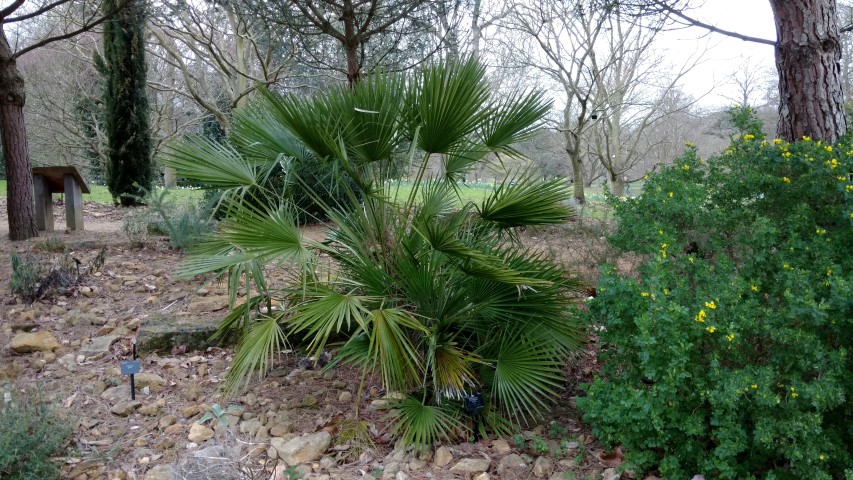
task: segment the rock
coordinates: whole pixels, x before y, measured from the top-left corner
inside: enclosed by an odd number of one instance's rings
[[[79,353],[86,356],[92,356],[109,352],[110,346],[121,337],[114,335],[104,335],[106,336],[95,337],[85,346],[81,349]]]
[[[130,389],[129,385],[120,385],[118,386],[110,387],[105,390],[100,394],[100,398],[107,400],[111,402],[115,402],[124,399],[130,399]]]
[[[146,416],[155,416],[159,413],[160,407],[157,403],[153,404],[145,405],[139,408],[139,413]]]
[[[347,384],[344,382],[340,380],[335,380],[332,384],[332,388],[335,389],[340,390],[346,388]]]
[[[320,467],[325,470],[329,470],[333,468],[337,465],[337,461],[333,456],[329,455],[324,455],[319,462]]]
[[[288,422],[280,423],[275,425],[269,430],[269,434],[274,437],[281,437],[293,431],[293,427],[292,423]]]
[[[434,465],[439,468],[443,468],[453,461],[453,456],[449,449],[443,446],[441,446],[436,450],[435,455]]]
[[[485,472],[482,472],[482,473],[475,475],[472,480],[490,480],[490,478],[491,478],[489,474]]]
[[[278,456],[287,464],[293,466],[319,459],[328,447],[331,441],[331,436],[328,432],[323,431],[312,434],[294,438],[280,447],[276,448]]]
[[[60,343],[52,333],[48,331],[40,331],[33,333],[25,332],[16,334],[12,339],[9,346],[12,352],[20,354],[26,353],[51,351],[61,347]]]
[[[409,461],[408,466],[409,464],[409,469],[412,471],[417,471],[425,468],[426,467],[428,462],[426,460],[418,459],[416,458]]]
[[[166,437],[156,444],[155,448],[159,449],[157,450],[164,451],[170,449],[175,446],[175,442],[172,438]]]
[[[62,356],[58,359],[57,363],[64,368],[72,372],[76,370],[78,363],[74,354],[69,353]]]
[[[474,474],[487,471],[490,465],[490,460],[482,458],[463,458],[449,470],[452,472],[456,472],[466,474]]]
[[[101,319],[96,314],[85,312],[81,312],[77,310],[71,310],[65,314],[65,321],[71,326],[102,325],[107,322],[105,318]]]
[[[180,412],[183,418],[190,418],[198,414],[203,410],[200,406],[196,405],[192,405],[181,408]]]
[[[197,296],[192,298],[192,299],[187,307],[187,311],[191,313],[204,313],[213,312],[227,308],[229,303],[229,299],[228,295],[215,295],[211,296],[199,297]]]
[[[137,348],[140,354],[152,352],[167,353],[171,352],[172,348],[181,346],[185,347],[186,351],[202,350],[215,345],[208,340],[217,330],[220,320],[215,318],[175,317],[153,314],[142,320],[137,332]],[[230,337],[225,340],[233,341],[237,338]]]
[[[318,402],[316,398],[313,396],[309,395],[305,395],[302,399],[301,404],[299,404],[303,407],[311,407],[316,406]]]
[[[193,423],[190,428],[188,439],[192,442],[200,444],[214,436],[214,431],[207,427],[198,423]]]
[[[396,462],[391,462],[386,464],[381,476],[382,480],[394,480],[398,472],[400,472],[400,464]]]
[[[163,429],[164,434],[173,434],[182,432],[184,428],[184,425],[180,424],[173,424]]]
[[[533,473],[536,477],[541,478],[550,477],[554,470],[554,465],[552,460],[549,457],[539,456],[534,463]]]
[[[528,469],[527,463],[517,454],[511,454],[502,458],[499,462],[497,468],[497,472],[500,477],[508,476],[512,472],[517,474]]]
[[[159,375],[154,373],[143,372],[135,375],[135,385],[137,389],[141,389],[148,387],[155,391],[159,387],[166,385],[167,381]]]
[[[343,403],[347,403],[351,401],[352,399],[352,393],[348,391],[342,391],[338,397],[338,402]]]
[[[122,402],[117,404],[111,408],[111,412],[115,415],[125,417],[129,415],[143,405],[140,401],[133,400]]]
[[[159,419],[158,425],[161,430],[173,425],[177,422],[177,417],[174,415],[167,415]]]
[[[279,438],[274,438],[270,439],[270,448],[266,451],[270,459],[274,459],[278,458],[278,451],[282,450],[285,444],[296,437],[296,435],[291,433],[283,436]]]
[[[509,444],[506,440],[502,439],[496,439],[492,444],[492,448],[496,454],[501,455],[506,455],[511,453],[511,448]]]
[[[249,437],[254,437],[258,431],[263,425],[258,419],[252,419],[244,421],[239,424],[239,432],[248,436]]]
[[[402,471],[399,471],[395,476],[395,480],[408,480],[409,478],[408,474]]]
[[[168,465],[159,465],[150,469],[144,476],[144,480],[173,480],[172,466]]]
[[[602,480],[619,480],[621,474],[616,471],[616,469],[611,467],[606,469],[602,473]],[[696,480],[694,476],[694,480]]]

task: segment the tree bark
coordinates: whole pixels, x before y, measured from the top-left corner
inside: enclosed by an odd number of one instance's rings
[[[16,62],[4,31],[0,28],[0,131],[5,159],[5,166],[7,181],[7,208],[10,236],[10,240],[24,240],[38,235],[35,223],[32,176],[23,111],[25,100],[24,81],[17,68]]]
[[[835,0],[769,0],[774,13],[778,39],[775,49],[780,95],[779,109],[780,117],[777,127],[778,136],[788,141],[794,141],[806,136],[833,144],[847,131],[847,122],[843,106],[840,59],[841,49],[837,21]]]

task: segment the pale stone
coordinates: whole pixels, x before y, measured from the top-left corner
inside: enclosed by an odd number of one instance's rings
[[[347,403],[351,401],[352,399],[352,393],[348,391],[345,391],[341,392],[337,400],[341,403]]]
[[[190,428],[188,439],[192,442],[200,444],[214,436],[214,431],[211,429],[203,425],[197,423],[193,423]]]
[[[90,342],[80,350],[80,354],[86,356],[92,356],[100,353],[104,353],[108,352],[112,344],[120,338],[118,335],[106,335],[92,338]]]
[[[549,457],[539,456],[534,463],[533,472],[536,477],[540,478],[549,477],[553,473],[554,469],[554,465],[552,460]]]
[[[111,412],[116,415],[124,417],[129,415],[135,411],[142,406],[141,402],[133,400],[134,401],[128,401],[122,402],[116,405],[111,408]]]
[[[434,463],[436,467],[442,468],[446,466],[453,460],[453,456],[449,449],[443,446],[441,446],[436,450]]]
[[[497,468],[497,472],[499,476],[503,476],[510,471],[522,471],[527,470],[528,466],[526,462],[518,454],[511,454],[502,458],[499,462]]]
[[[166,385],[166,380],[159,375],[154,373],[143,372],[135,375],[135,384],[136,388],[141,389],[147,387],[151,388],[151,390],[155,390],[159,387]]]
[[[170,465],[159,465],[150,469],[145,475],[144,480],[173,480],[173,476],[172,469]]]
[[[9,348],[15,353],[26,353],[51,351],[61,347],[60,343],[52,333],[48,331],[41,331],[33,333],[25,332],[15,335],[10,342]]]
[[[511,453],[511,448],[509,444],[506,440],[502,439],[497,439],[492,444],[492,448],[496,454],[501,455],[506,455]]]
[[[482,458],[463,458],[449,470],[452,472],[456,472],[466,474],[474,474],[487,471],[490,465],[490,460]]]
[[[280,447],[276,448],[278,456],[288,465],[297,465],[319,459],[328,447],[331,441],[331,436],[328,432],[322,431],[308,435],[294,438]]]
[[[491,478],[489,474],[485,472],[482,472],[482,473],[475,475],[472,480],[490,480]]]

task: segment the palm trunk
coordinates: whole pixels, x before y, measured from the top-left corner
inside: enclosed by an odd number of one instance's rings
[[[2,141],[7,181],[7,208],[10,236],[10,240],[24,240],[38,235],[36,228],[32,184],[32,176],[23,111],[25,99],[24,81],[17,68],[13,53],[4,32],[0,28],[0,134]]]

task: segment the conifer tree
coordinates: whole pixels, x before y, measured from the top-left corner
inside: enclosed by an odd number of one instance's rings
[[[104,14],[113,14],[104,26],[104,45],[102,58],[96,55],[95,62],[96,66],[106,79],[104,96],[105,124],[108,142],[107,182],[109,190],[115,202],[126,206],[138,204],[140,198],[151,185],[154,173],[151,156],[152,146],[149,125],[149,106],[146,90],[146,68],[143,30],[145,18],[145,9],[143,0],[104,0]]]

